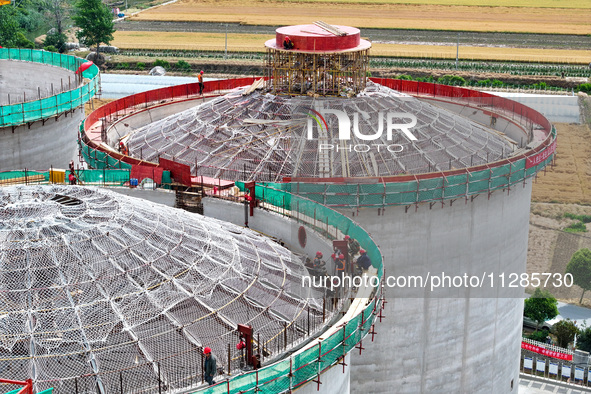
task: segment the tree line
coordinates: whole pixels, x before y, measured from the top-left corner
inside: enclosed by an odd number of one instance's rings
[[[99,48],[101,43],[109,44],[113,39],[114,28],[113,15],[110,9],[99,0],[15,0],[11,5],[0,6],[0,46],[7,48],[27,48],[34,49],[38,46],[31,40],[42,31],[49,31],[40,49],[63,53],[67,51],[67,40],[66,32],[69,27],[75,27],[76,35],[82,45]]]

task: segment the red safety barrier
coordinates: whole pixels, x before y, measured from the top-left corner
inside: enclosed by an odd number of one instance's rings
[[[170,171],[171,176],[175,181],[187,186],[191,186],[191,179],[190,166],[176,162],[171,160],[160,158],[159,161],[159,166],[164,170]]]
[[[540,113],[520,103],[491,94],[461,87],[455,87],[433,83],[370,77],[371,81],[401,92],[413,95],[459,99],[475,107],[485,106],[508,111],[507,117],[514,119],[518,116],[532,124],[540,125],[545,131],[547,138],[535,148],[520,156],[480,166],[470,168],[471,172],[500,165],[504,165],[528,157],[532,157],[531,163],[554,152],[546,149],[554,140],[551,136],[552,127],[549,121]],[[85,131],[102,118],[133,107],[144,105],[148,108],[148,103],[163,102],[167,100],[195,97],[199,91],[199,83],[188,84],[162,88],[140,93],[116,100],[101,107],[90,114],[86,120],[84,126]],[[204,82],[204,93],[209,93],[231,89],[252,84],[257,79],[252,77]],[[411,180],[419,178],[424,179],[440,177],[440,173],[432,173],[413,176],[395,176],[378,178],[384,182],[391,182]],[[190,170],[181,169],[183,165],[179,163],[179,168],[174,167],[169,159],[164,162],[176,169],[177,175],[173,175],[176,180],[184,184],[190,185]],[[151,164],[128,156],[121,159],[127,163],[147,165]],[[465,169],[442,172],[446,175],[466,173]],[[297,178],[297,181],[316,182],[321,180],[314,178]],[[96,150],[101,148],[90,141],[85,141]],[[336,182],[347,181],[347,178],[330,178]],[[110,153],[114,158],[120,155]],[[329,181],[323,178],[323,182]],[[162,167],[162,160],[159,166]],[[296,177],[291,180],[296,181]]]
[[[152,179],[155,183],[160,184],[162,183],[162,175],[165,168],[152,166],[142,165],[132,165],[130,173],[130,179],[137,179],[140,184],[143,180],[147,178]]]

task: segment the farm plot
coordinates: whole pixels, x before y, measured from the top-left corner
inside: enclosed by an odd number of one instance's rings
[[[533,186],[532,197],[533,201],[584,204],[591,204],[591,129],[586,125],[559,124],[555,124],[557,131],[557,152],[554,166],[548,169],[545,174],[539,174]]]
[[[359,2],[360,1],[335,0],[330,3],[316,2],[260,1],[252,0],[223,0],[217,1],[183,0],[176,3],[148,10],[134,16],[132,20],[234,22],[259,25],[287,25],[311,23],[316,20],[320,19],[332,24],[395,29],[422,29],[426,27],[441,30],[575,34],[585,35],[591,33],[591,20],[588,16],[591,3],[578,0],[568,3],[570,8],[544,8],[556,3],[547,0],[536,3],[529,1],[529,7],[518,7],[523,2],[505,1],[503,7],[491,6],[492,1],[464,0],[456,2],[463,5],[442,5],[443,1],[424,1],[419,4],[396,4],[387,0]]]

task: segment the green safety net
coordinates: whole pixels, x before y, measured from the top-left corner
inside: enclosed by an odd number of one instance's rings
[[[22,103],[0,106],[0,127],[15,126],[44,119],[76,108],[89,101],[95,94],[98,88],[98,78],[99,70],[97,66],[93,65],[82,73],[83,77],[90,80],[78,88],[56,94],[49,97]],[[34,62],[64,68],[75,72],[81,64],[87,60],[72,56],[45,51],[26,49],[0,48],[0,60],[10,60]]]

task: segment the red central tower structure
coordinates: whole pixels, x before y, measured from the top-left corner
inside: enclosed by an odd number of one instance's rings
[[[276,38],[265,42],[268,52],[266,68],[268,90],[275,94],[283,94],[298,95],[305,94],[319,96],[339,96],[350,97],[365,89],[369,62],[369,51],[371,43],[360,38],[360,29],[346,26],[334,26],[319,21],[313,24],[281,27],[276,30]]]

